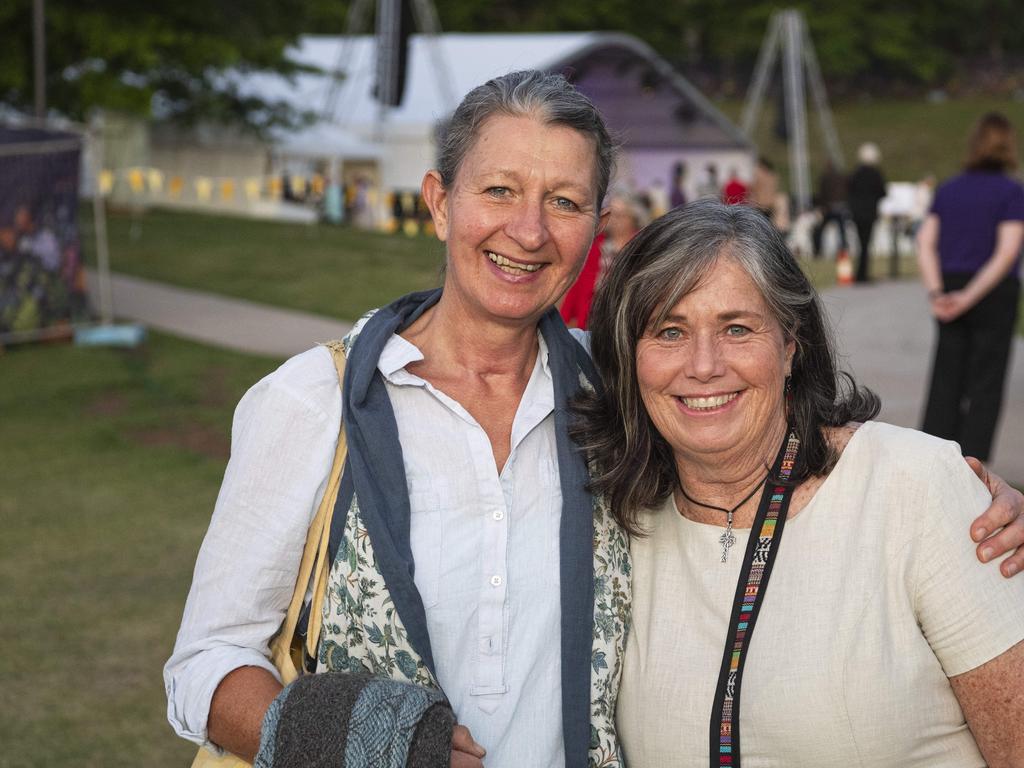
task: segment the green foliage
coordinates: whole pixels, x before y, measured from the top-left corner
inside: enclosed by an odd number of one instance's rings
[[[831,3],[815,3],[799,0],[788,5],[803,12],[825,76],[853,82],[889,77],[920,84],[934,84],[949,76],[960,58],[995,58],[1024,51],[1024,27],[1014,22],[1018,13],[1013,0],[909,0],[896,4],[883,0],[847,0]],[[511,3],[492,3],[481,0],[436,0],[442,24],[448,31],[523,31],[616,30],[628,32],[644,40],[685,72],[694,68],[728,77],[751,72],[773,12],[781,8],[777,3],[765,0],[743,3],[723,3],[716,0],[678,0],[668,3],[653,0],[598,0],[594,2],[552,4],[534,0]]]
[[[342,34],[346,29],[349,2],[342,0],[151,0],[145,4],[123,0],[46,0],[48,104],[68,115],[82,120],[93,106],[190,122],[200,119],[247,125],[259,131],[274,125],[293,124],[304,118],[282,103],[269,103],[239,93],[223,75],[224,71],[270,70],[292,75],[297,69],[283,56],[287,47],[303,33]],[[866,87],[896,81],[922,86],[943,84],[966,62],[1010,63],[1024,53],[1024,25],[1015,23],[1020,12],[1013,0],[847,0],[828,4],[797,0],[790,5],[803,11],[823,70],[831,85]],[[445,31],[509,32],[606,30],[627,32],[641,38],[687,74],[710,73],[728,94],[744,88],[777,3],[766,0],[732,4],[709,0],[598,0],[553,4],[539,0],[499,3],[488,0],[435,0],[439,17]],[[31,0],[10,0],[0,4],[0,28],[6,32],[0,51],[0,100],[26,109],[32,102]]]
[[[286,48],[304,31],[320,0],[150,0],[144,4],[124,0],[46,0],[46,80],[48,105],[72,118],[85,119],[93,107],[173,119],[188,123],[200,119],[247,125],[259,131],[277,124],[295,124],[303,118],[281,103],[271,103],[239,93],[223,72],[228,71],[268,70],[290,75],[300,70],[284,56]],[[0,27],[7,31],[0,52],[0,100],[28,109],[33,99],[32,0],[17,0],[0,4]]]

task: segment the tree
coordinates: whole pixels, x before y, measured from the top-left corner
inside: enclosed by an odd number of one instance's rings
[[[294,124],[303,117],[283,103],[269,103],[255,95],[240,93],[227,73],[260,70],[294,76],[302,69],[287,59],[285,51],[317,19],[330,18],[327,0],[146,0],[46,0],[46,79],[48,107],[82,121],[94,106],[188,123],[201,120],[242,124],[258,132],[275,125]],[[0,48],[0,101],[22,108],[32,105],[31,0],[10,0],[0,4],[0,28],[5,30],[5,43]],[[318,30],[340,32],[343,28]]]
[[[939,85],[958,63],[980,57],[995,61],[1024,52],[1024,26],[1012,23],[1017,14],[1017,0],[904,0],[900,4],[885,0],[837,0],[828,4],[797,0],[781,4],[774,0],[753,0],[743,3],[725,3],[715,0],[581,0],[552,4],[543,0],[519,0],[515,3],[494,3],[489,0],[436,0],[442,25],[449,31],[507,31],[624,30],[646,41],[663,56],[692,76],[695,69],[714,74],[719,81],[743,81],[752,71],[772,11],[788,6],[803,11],[824,73],[831,83],[854,85],[860,83],[897,80],[922,85]]]
[[[293,76],[299,69],[285,57],[286,48],[304,33],[342,34],[350,0],[109,0],[47,0],[47,103],[66,115],[82,120],[94,106],[189,122],[201,119],[244,124],[258,130],[300,119],[287,105],[237,92],[226,72],[265,70]],[[824,74],[833,85],[900,80],[923,85],[937,85],[961,62],[1010,60],[1024,51],[1024,26],[1013,24],[1017,0],[846,0],[824,3],[795,0],[787,5],[803,10]],[[638,36],[692,77],[700,72],[742,88],[752,69],[772,11],[779,6],[774,0],[726,3],[715,0],[574,0],[553,4],[545,0],[522,0],[500,3],[489,0],[434,0],[445,31],[531,31],[620,30]],[[32,101],[31,0],[0,0],[0,27],[5,33],[0,52],[0,100],[27,109]]]

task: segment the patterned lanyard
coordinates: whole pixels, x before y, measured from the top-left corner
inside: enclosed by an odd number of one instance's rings
[[[751,637],[771,572],[786,519],[792,488],[788,483],[800,445],[799,440],[791,430],[778,455],[763,494],[752,528],[737,586],[710,725],[710,764],[712,768],[740,768],[739,706],[742,675]]]

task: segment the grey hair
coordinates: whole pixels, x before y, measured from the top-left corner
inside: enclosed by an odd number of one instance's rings
[[[481,126],[490,117],[496,114],[515,116],[536,116],[548,124],[569,126],[594,140],[597,175],[597,204],[603,201],[613,172],[616,147],[602,117],[592,102],[561,75],[531,70],[524,70],[497,77],[469,91],[441,132],[437,169],[446,188],[452,185],[465,157],[477,140]]]
[[[792,475],[794,482],[828,472],[838,458],[822,428],[871,419],[879,410],[879,399],[836,368],[832,339],[817,294],[774,227],[763,214],[745,205],[730,206],[706,199],[670,211],[636,235],[617,258],[596,292],[589,321],[593,359],[604,383],[604,391],[582,394],[573,405],[579,417],[572,437],[587,450],[599,469],[591,485],[596,492],[607,494],[616,518],[630,531],[639,534],[638,511],[663,501],[678,482],[672,449],[654,427],[644,407],[637,378],[636,345],[653,325],[660,323],[682,297],[701,284],[721,258],[733,260],[751,277],[788,340],[795,341],[788,406],[790,423],[802,443],[801,457]]]

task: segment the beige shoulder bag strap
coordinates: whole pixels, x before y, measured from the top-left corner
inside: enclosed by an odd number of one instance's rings
[[[309,527],[307,538],[297,574],[295,588],[281,628],[270,643],[271,659],[281,676],[283,683],[287,685],[298,677],[303,666],[303,653],[316,659],[322,620],[321,610],[331,563],[328,562],[328,547],[331,522],[347,454],[347,446],[343,423],[340,428],[336,451],[323,498]],[[205,748],[200,748],[191,768],[245,768],[251,765],[230,753],[219,757]],[[312,584],[312,598],[306,635],[305,648],[295,633],[309,585]],[[332,341],[324,344],[331,352],[338,373],[339,387],[343,388],[345,361],[345,354],[341,341]]]

